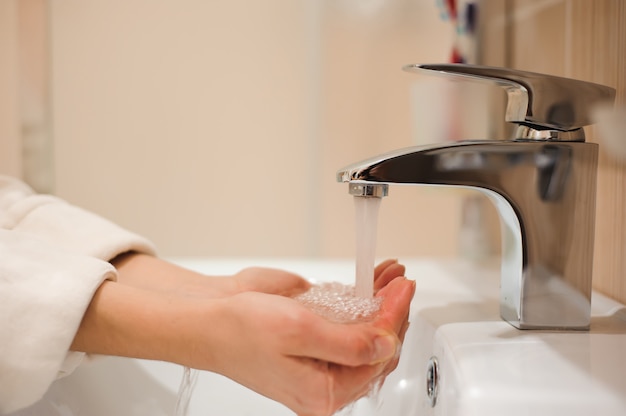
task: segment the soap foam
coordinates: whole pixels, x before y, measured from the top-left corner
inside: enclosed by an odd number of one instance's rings
[[[298,301],[317,314],[331,321],[341,323],[361,322],[371,320],[379,310],[383,299],[372,297],[365,297],[357,296],[354,285],[346,285],[336,282],[314,285],[307,291],[294,297]]]

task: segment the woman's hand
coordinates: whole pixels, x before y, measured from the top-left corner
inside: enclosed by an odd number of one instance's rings
[[[220,373],[264,395],[284,404],[300,415],[330,415],[340,408],[368,393],[373,383],[393,368],[397,362],[397,355],[408,317],[409,306],[414,290],[414,283],[398,276],[378,291],[378,296],[383,298],[380,314],[371,322],[350,324],[333,323],[315,314],[294,300],[286,297],[256,292],[244,292],[221,300],[217,319],[212,316],[198,326],[205,325],[209,328],[200,333],[207,344],[197,344],[194,353],[187,365],[203,368]]]
[[[251,267],[242,270],[231,277],[235,285],[231,287],[229,295],[250,291],[290,296],[303,292],[309,288],[311,284],[298,275],[282,270],[269,268]],[[386,260],[378,265],[375,269],[374,273],[375,285],[375,291],[379,290],[396,277],[404,275],[405,267],[397,262],[397,260]]]
[[[244,269],[232,276],[208,276],[179,266],[156,257],[144,254],[130,252],[121,255],[111,261],[118,271],[118,282],[135,288],[148,290],[172,296],[184,296],[205,298],[217,298],[230,296],[247,291],[253,291],[276,294],[289,295],[302,292],[309,288],[310,284],[300,276],[286,271],[268,268],[252,267]]]
[[[375,268],[375,295],[383,299],[380,311],[372,322],[345,324],[333,323],[315,314],[289,296],[307,289],[310,284],[297,275],[273,269],[259,268],[245,269],[229,278],[203,276],[147,256],[133,256],[119,263],[119,282],[105,282],[98,291],[88,309],[72,346],[73,350],[103,354],[162,360],[220,373],[258,392],[284,404],[302,416],[328,415],[369,392],[373,383],[385,377],[397,365],[399,348],[408,324],[409,305],[414,291],[414,282],[404,279],[404,267],[393,260],[383,262]],[[182,284],[173,279],[182,269]],[[149,278],[136,278],[142,274],[153,277],[152,285]]]
[[[246,268],[231,276],[209,276],[184,268],[150,255],[130,252],[119,256],[110,262],[118,269],[118,282],[132,287],[149,290],[165,294],[216,298],[229,296],[248,291],[252,291],[290,296],[304,291],[310,287],[310,283],[297,274],[277,269],[257,267]],[[395,260],[387,260],[375,267],[375,291],[379,290],[394,278],[404,274],[405,268]]]

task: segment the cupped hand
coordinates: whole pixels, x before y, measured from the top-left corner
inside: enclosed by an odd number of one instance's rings
[[[210,321],[210,329],[206,331],[206,344],[196,346],[191,365],[220,373],[264,395],[284,404],[302,416],[330,415],[340,408],[362,396],[370,390],[373,381],[384,375],[394,365],[408,317],[409,306],[414,290],[413,282],[398,276],[404,272],[403,267],[390,260],[376,268],[377,295],[383,299],[380,313],[371,322],[347,324],[333,323],[315,314],[293,299],[281,295],[283,287],[276,294],[248,290],[220,300],[219,321]]]
[[[286,271],[278,269],[258,267],[250,267],[242,270],[231,277],[233,284],[229,289],[225,289],[224,295],[231,295],[248,291],[251,291],[288,296],[292,296],[308,289],[312,285],[299,275]],[[375,291],[382,289],[393,279],[404,274],[406,268],[396,260],[390,259],[383,262],[376,266],[374,273],[375,285]]]
[[[165,359],[190,366],[219,372],[265,395],[283,403],[301,415],[324,415],[329,414],[367,393],[373,382],[387,375],[397,364],[397,350],[406,330],[410,302],[414,288],[413,283],[403,278],[405,268],[395,260],[388,260],[375,267],[375,295],[383,298],[381,310],[376,319],[368,323],[350,324],[332,323],[316,315],[289,297],[310,288],[310,283],[296,274],[271,268],[247,268],[229,277],[205,276],[150,256],[131,253],[112,261],[118,269],[118,283],[164,296],[185,316],[194,316],[194,320],[182,318],[191,327],[176,325],[174,331],[181,329],[189,336],[180,336],[166,352],[144,351],[137,347],[105,348],[99,338],[96,346],[77,343],[74,348],[83,351]]]
[[[111,261],[118,271],[118,282],[129,286],[174,296],[183,296],[205,298],[219,298],[229,296],[248,291],[252,291],[290,296],[306,290],[310,287],[310,283],[298,275],[287,271],[270,268],[256,267],[246,268],[231,276],[208,276],[149,255],[130,252],[120,255]],[[398,264],[396,260],[388,260],[375,267],[375,289],[379,290],[395,277],[404,274],[404,266]]]

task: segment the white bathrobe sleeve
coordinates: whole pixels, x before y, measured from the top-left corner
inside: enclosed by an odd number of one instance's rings
[[[108,261],[117,255],[130,250],[152,254],[154,250],[150,242],[102,218],[71,205],[55,197],[35,194],[30,188],[11,178],[0,176],[0,415],[32,404],[41,398],[55,379],[74,370],[84,354],[69,351],[69,347],[94,293],[105,279],[116,279],[116,271]]]

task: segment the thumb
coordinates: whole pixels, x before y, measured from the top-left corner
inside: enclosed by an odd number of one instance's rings
[[[354,366],[375,364],[387,361],[395,357],[400,349],[400,341],[397,336],[405,326],[409,315],[409,309],[415,288],[415,282],[399,276],[378,292],[376,296],[383,298],[381,309],[373,321],[360,323],[350,323],[344,324],[333,322],[314,314],[306,328],[306,333],[300,338],[296,349],[291,353],[295,356],[303,356],[342,365]]]
[[[298,349],[292,354],[350,366],[369,365],[384,362],[396,357],[401,343],[398,337],[408,318],[410,304],[415,288],[414,282],[401,277],[390,282],[387,286],[378,292],[377,297],[383,297],[381,309],[372,322],[343,324],[335,323],[316,315],[309,322],[306,332],[298,344]]]
[[[397,335],[393,332],[378,328],[370,323],[346,324],[336,323],[320,318],[316,324],[310,328],[309,341],[303,344],[297,354],[337,364],[351,366],[370,365],[385,362],[395,357],[400,347],[400,342]],[[312,336],[315,342],[310,342]]]
[[[397,277],[377,293],[376,297],[383,297],[381,308],[373,324],[377,327],[399,334],[402,330],[409,318],[410,304],[415,291],[415,281],[407,279],[403,277]]]

